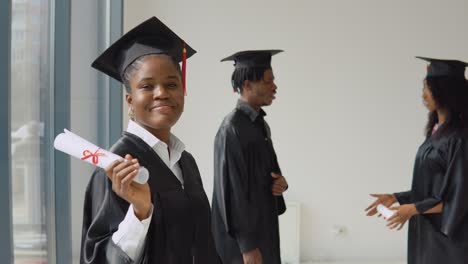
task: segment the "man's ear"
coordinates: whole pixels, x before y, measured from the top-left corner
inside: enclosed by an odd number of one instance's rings
[[[251,86],[251,82],[248,80],[244,80],[242,88],[243,92],[247,91],[251,91],[252,87]]]

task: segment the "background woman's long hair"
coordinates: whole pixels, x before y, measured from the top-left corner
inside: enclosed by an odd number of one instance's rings
[[[456,128],[468,128],[468,82],[465,78],[443,77],[428,77],[426,80],[433,97],[436,103],[439,108],[447,109],[448,113],[448,120],[446,120],[439,133],[436,133],[440,136],[442,136]],[[438,123],[437,112],[434,111],[429,113],[425,131],[427,138],[431,136],[434,125]]]

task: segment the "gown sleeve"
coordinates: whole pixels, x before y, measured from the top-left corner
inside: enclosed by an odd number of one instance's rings
[[[425,212],[434,207],[442,201],[440,198],[433,197],[429,197],[421,201],[415,202],[415,206],[418,212],[421,214]]]
[[[466,224],[466,218],[468,215],[468,147],[466,139],[459,139],[448,147],[448,165],[443,184],[440,192],[440,196],[444,204],[442,213],[441,232],[450,237],[459,232],[461,227]]]
[[[220,206],[220,211],[226,230],[232,237],[236,239],[240,248],[241,252],[247,252],[258,247],[257,237],[255,232],[256,226],[257,213],[253,207],[249,195],[248,177],[247,166],[242,151],[240,142],[233,127],[225,127],[218,132],[215,141],[215,160],[214,164],[215,174],[219,177],[215,184],[214,189],[221,190],[215,193],[215,198]]]
[[[276,201],[277,205],[277,209],[278,215],[281,215],[287,210],[285,200],[283,195],[279,195],[281,196],[275,196]],[[272,146],[275,168],[275,172],[281,174],[279,175],[283,175],[280,168],[276,153],[274,150],[273,143],[271,142]],[[265,123],[268,130],[268,132],[270,130],[268,125]],[[287,188],[286,190],[289,189],[289,184]],[[271,133],[269,132],[268,133],[271,135]]]
[[[394,193],[394,195],[399,203],[400,205],[412,203],[411,196],[411,191],[404,191],[406,192],[402,192]]]
[[[82,235],[81,246],[80,263],[85,264],[109,263],[122,264],[129,264],[134,262],[122,249],[113,242],[112,237],[113,233],[118,229],[118,225],[124,218],[129,205],[127,202],[118,197],[113,193],[109,182],[105,173],[102,169],[96,169],[86,189],[84,205]]]

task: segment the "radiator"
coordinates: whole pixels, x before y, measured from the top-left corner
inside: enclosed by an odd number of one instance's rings
[[[279,217],[280,239],[281,254],[282,262],[284,264],[300,264],[300,203],[296,202],[286,202],[287,209],[285,213]]]

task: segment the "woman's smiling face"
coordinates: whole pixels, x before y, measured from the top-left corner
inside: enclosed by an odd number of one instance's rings
[[[127,103],[134,113],[134,118],[136,122],[150,130],[166,130],[171,128],[179,119],[184,109],[184,96],[181,78],[181,74],[177,67],[175,62],[167,55],[147,55],[143,60],[142,64],[133,74],[130,79],[131,93],[126,96]]]

